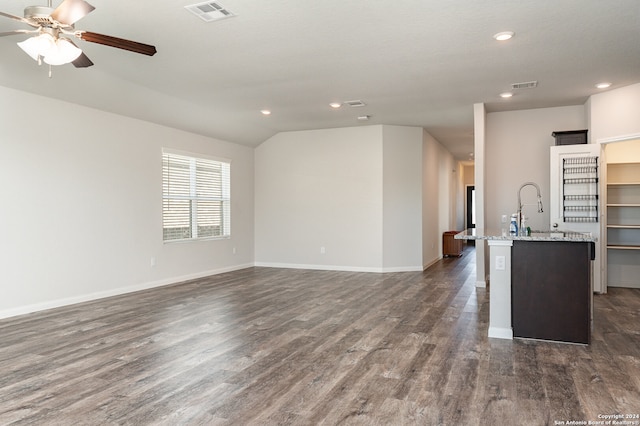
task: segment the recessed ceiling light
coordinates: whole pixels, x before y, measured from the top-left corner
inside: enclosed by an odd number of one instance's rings
[[[331,108],[332,108],[336,109],[341,107],[343,103],[333,102],[329,104]]]
[[[505,41],[511,39],[515,34],[514,32],[510,31],[503,31],[505,32],[500,32],[494,35],[493,38],[498,41]]]
[[[266,109],[264,109],[260,111],[263,115],[270,115],[271,113],[271,111]]]
[[[371,116],[369,115],[362,115],[364,116],[359,116],[358,115],[357,120],[362,121],[367,121],[369,120]]]
[[[611,85],[611,83],[607,82],[603,82],[601,83],[597,83],[595,87],[599,89],[605,89],[610,87]]]
[[[509,92],[504,92],[500,94],[500,97],[505,98],[509,98],[513,96],[513,93]]]

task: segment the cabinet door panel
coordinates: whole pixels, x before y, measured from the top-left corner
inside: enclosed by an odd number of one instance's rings
[[[590,339],[590,319],[592,291],[590,281],[590,257],[591,243],[519,241],[515,241],[512,250],[512,315],[514,336],[519,337],[589,344]]]

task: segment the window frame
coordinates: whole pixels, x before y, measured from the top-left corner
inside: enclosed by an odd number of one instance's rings
[[[162,148],[161,163],[162,179],[162,243],[188,242],[195,241],[229,239],[231,235],[231,160],[226,158],[212,156],[204,154],[182,151],[166,148]],[[182,227],[189,229],[188,236],[180,238],[168,238],[167,225],[168,220],[166,203],[171,200],[181,202],[188,201],[188,225]],[[204,226],[198,219],[198,203],[204,204],[208,202],[220,203],[219,210],[219,220],[220,234],[200,236],[199,225]],[[184,164],[188,161],[189,166],[188,177],[188,195],[184,193],[179,195],[173,194],[167,181],[167,176],[170,172],[170,157],[177,159],[173,166],[178,168],[180,160]],[[205,189],[212,192],[219,191],[220,196],[204,196],[198,194],[198,184],[204,182],[199,177],[207,180],[203,173],[198,173],[198,168],[207,166],[220,167],[219,186]],[[215,178],[207,184],[215,184]],[[187,182],[183,181],[183,186]]]

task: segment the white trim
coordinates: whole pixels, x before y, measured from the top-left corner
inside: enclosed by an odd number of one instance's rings
[[[368,267],[347,266],[329,265],[305,264],[273,263],[268,262],[255,262],[256,267],[280,268],[291,269],[301,269],[316,270],[331,271],[354,272],[386,273],[399,272],[422,272],[423,270],[422,266],[390,267],[392,268]]]
[[[150,282],[93,293],[49,301],[2,310],[0,310],[0,319],[12,317],[55,308],[121,295],[135,292],[179,283],[195,279],[248,268],[253,267],[253,264],[243,264],[206,271]]]
[[[383,273],[404,272],[423,272],[424,270],[422,266],[399,266],[397,267],[386,267],[381,269],[383,269]]]
[[[605,138],[601,138],[597,140],[598,145],[599,144],[605,144],[615,142],[627,141],[629,140],[640,139],[640,132],[635,134],[622,135],[618,136]]]
[[[428,268],[432,266],[442,259],[444,259],[440,256],[436,257],[425,265],[424,265],[422,269],[423,271],[428,269]]]
[[[488,332],[488,337],[493,338],[513,340],[513,331],[511,328],[493,327],[489,327]]]

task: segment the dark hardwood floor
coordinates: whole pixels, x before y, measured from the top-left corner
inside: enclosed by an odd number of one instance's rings
[[[456,425],[552,425],[572,421],[597,421],[614,414],[634,416],[640,413],[640,290],[612,289],[608,295],[595,296],[595,326],[590,346],[523,340],[507,341],[487,338],[489,290],[475,288],[475,258],[472,248],[466,248],[463,257],[443,259],[424,272],[381,274],[253,268],[175,285],[0,321],[0,424],[91,425],[269,424]],[[621,419],[639,424],[639,418]]]

